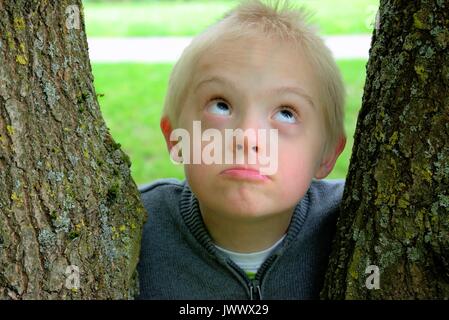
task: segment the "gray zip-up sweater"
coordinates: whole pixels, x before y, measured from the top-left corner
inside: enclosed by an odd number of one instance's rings
[[[216,249],[202,219],[197,199],[186,181],[170,178],[157,180],[140,189],[142,201],[148,213],[148,219],[144,227],[140,259],[138,266],[140,282],[140,299],[302,299],[317,299],[322,286],[330,252],[330,247],[335,231],[335,226],[344,184],[343,180],[325,180],[313,181],[307,193],[295,208],[286,236],[283,241],[261,266],[253,280],[249,279],[243,270],[225,255]]]

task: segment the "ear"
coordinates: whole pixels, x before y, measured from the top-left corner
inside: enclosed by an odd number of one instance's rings
[[[165,116],[161,118],[160,123],[160,127],[165,139],[168,151],[170,152],[170,151],[174,145],[174,141],[170,141],[170,136],[172,131],[173,131],[171,123],[168,117],[169,116]]]
[[[337,159],[344,149],[344,148],[346,144],[346,136],[341,136],[336,146],[333,150],[330,151],[328,155],[326,155],[316,173],[315,176],[316,179],[322,179],[326,177],[331,172],[335,165]]]

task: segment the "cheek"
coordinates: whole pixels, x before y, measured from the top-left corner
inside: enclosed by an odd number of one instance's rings
[[[195,194],[203,194],[203,189],[208,187],[207,186],[207,181],[203,177],[207,176],[207,172],[203,172],[208,169],[206,168],[202,168],[201,169],[202,165],[195,165],[189,164],[191,165],[185,165],[184,167],[185,175],[189,185]]]
[[[215,115],[204,112],[202,116],[201,117],[202,125],[202,129],[205,130],[211,128],[213,128],[222,131],[222,135],[224,133],[223,130],[229,128],[233,128],[233,122],[231,118],[230,117],[222,116]]]
[[[295,148],[291,147],[280,150],[279,159],[279,168],[277,176],[282,186],[286,192],[292,193],[296,196],[302,197],[307,190],[315,173],[315,164],[311,156],[306,152],[302,152],[298,146],[295,146]]]
[[[279,156],[279,173],[283,179],[290,180],[302,180],[311,178],[314,175],[312,161],[308,157],[303,154],[296,152],[288,151],[290,152],[285,152]]]
[[[211,170],[211,166],[202,164],[187,164],[184,166],[184,170],[187,178],[188,176],[189,180],[191,180],[197,182],[195,181],[200,181],[206,177],[210,173],[209,171]]]
[[[185,164],[184,167],[185,176],[188,181],[190,186],[194,189],[206,189],[210,188],[214,181],[214,177],[220,173],[220,166],[213,164],[209,165],[203,164]]]

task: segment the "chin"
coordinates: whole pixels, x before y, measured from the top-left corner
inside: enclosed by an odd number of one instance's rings
[[[269,215],[268,214],[264,209],[264,211],[260,210],[252,210],[254,211],[242,210],[239,208],[234,207],[227,211],[229,217],[233,217],[234,219],[245,220],[253,220],[263,218]]]
[[[227,215],[242,218],[254,218],[261,217],[265,216],[269,214],[268,206],[261,201],[227,201],[224,203],[222,203],[223,212],[227,213]]]

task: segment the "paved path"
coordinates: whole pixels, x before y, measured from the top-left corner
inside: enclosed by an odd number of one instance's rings
[[[90,58],[92,62],[108,62],[112,63],[125,62],[160,63],[171,63],[177,60],[185,47],[189,44],[192,38],[188,37],[151,37],[147,38],[88,38]],[[350,36],[336,36],[324,37],[326,43],[332,51],[336,59],[352,59],[356,58],[367,59],[371,40],[371,35],[352,35]]]

